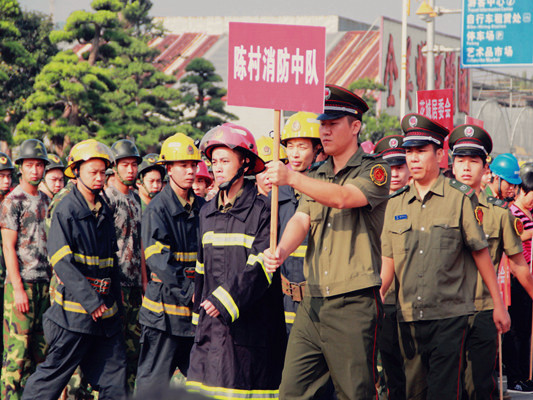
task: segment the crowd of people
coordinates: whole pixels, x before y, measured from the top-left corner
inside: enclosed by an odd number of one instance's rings
[[[509,391],[533,391],[529,374],[533,281],[530,268],[533,225],[533,164],[520,165],[511,153],[491,158],[492,140],[486,129],[469,123],[449,130],[422,115],[410,114],[401,119],[402,134],[387,136],[378,142],[370,155],[359,145],[362,117],[369,107],[359,96],[339,86],[327,85],[323,114],[299,112],[290,117],[282,130],[280,155],[274,155],[274,141],[270,136],[256,137],[245,127],[227,122],[208,131],[199,143],[179,132],[163,141],[160,153],[142,156],[131,140],[120,139],[110,147],[91,138],[73,145],[65,163],[35,138],[24,141],[13,164],[8,154],[0,153],[0,219],[4,290],[1,399],[59,399],[74,394],[76,398],[123,399],[136,393],[139,399],[167,387],[177,371],[186,378],[186,389],[219,399],[399,399],[494,399],[498,397],[498,342],[503,334],[503,358]],[[509,313],[503,300],[496,276],[500,265],[512,274]],[[277,244],[271,248],[271,190],[274,184],[279,188]],[[450,147],[449,169],[441,169],[446,136]],[[378,372],[378,357],[385,373],[383,380]]]

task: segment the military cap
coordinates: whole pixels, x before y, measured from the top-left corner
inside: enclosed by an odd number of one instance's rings
[[[453,155],[479,156],[484,158],[491,153],[493,145],[490,135],[482,128],[478,126],[469,124],[465,124],[457,127],[450,133],[449,141],[449,145],[452,150]]]
[[[367,111],[369,107],[364,100],[352,92],[339,86],[333,85],[326,85],[325,92],[325,100],[324,113],[319,115],[316,119],[321,120],[332,120],[347,116],[353,116],[360,120],[361,120],[362,114]]]
[[[390,135],[392,136],[387,136],[378,141],[374,149],[374,154],[379,155],[392,166],[402,165],[402,164],[406,163],[406,159],[405,150],[402,146],[403,140],[403,136],[399,135]]]
[[[420,147],[429,144],[434,144],[440,147],[443,147],[444,141],[449,132],[448,129],[424,116],[419,114],[412,113],[404,116],[401,123],[401,128],[405,134],[403,142],[403,147]]]

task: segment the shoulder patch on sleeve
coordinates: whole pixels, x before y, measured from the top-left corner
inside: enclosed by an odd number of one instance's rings
[[[491,196],[487,198],[487,200],[489,203],[502,208],[507,209],[509,208],[509,202],[497,198],[492,196]]]
[[[388,175],[386,169],[380,164],[376,164],[371,168],[370,175],[371,179],[377,186],[381,186],[385,184],[386,183],[388,179]]]
[[[475,217],[479,225],[482,226],[483,224],[483,211],[481,207],[479,206],[478,205],[475,209]]]
[[[467,185],[460,182],[455,179],[450,179],[449,182],[450,186],[458,190],[468,197],[471,198],[475,193],[474,189]]]
[[[409,189],[409,185],[405,185],[405,186],[390,194],[389,197],[390,198],[391,198],[395,197],[404,192],[408,190]]]
[[[524,227],[522,222],[519,218],[515,217],[514,223],[514,227],[517,234],[519,237],[524,231]]]

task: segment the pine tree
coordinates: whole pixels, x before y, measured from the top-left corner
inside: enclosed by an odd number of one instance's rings
[[[390,115],[383,111],[378,116],[376,107],[377,101],[373,92],[386,90],[385,86],[368,78],[361,78],[349,85],[349,90],[356,92],[363,91],[362,97],[368,105],[369,109],[363,116],[363,127],[360,134],[360,142],[369,140],[375,143],[385,136],[397,134],[401,134],[401,127],[399,119],[397,117]]]
[[[214,65],[208,60],[201,58],[195,58],[185,68],[187,73],[181,80],[181,90],[183,93],[183,101],[188,112],[193,114],[186,120],[197,130],[199,137],[210,129],[229,120],[236,120],[237,116],[226,111],[223,97],[227,94],[227,90],[222,87],[215,85],[223,79],[216,73]]]

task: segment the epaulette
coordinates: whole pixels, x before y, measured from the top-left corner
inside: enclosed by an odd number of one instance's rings
[[[405,185],[405,186],[390,194],[389,197],[390,198],[396,197],[398,195],[408,190],[409,189],[409,185]]]
[[[316,162],[312,164],[308,167],[308,171],[312,171],[317,169],[326,162],[325,159],[324,161]]]
[[[475,190],[469,186],[456,180],[457,179],[450,179],[449,182],[450,186],[451,186],[460,191],[468,197],[470,198],[475,194]]]
[[[502,208],[507,209],[509,208],[509,202],[497,198],[492,196],[489,196],[487,199],[488,203],[489,203]]]

